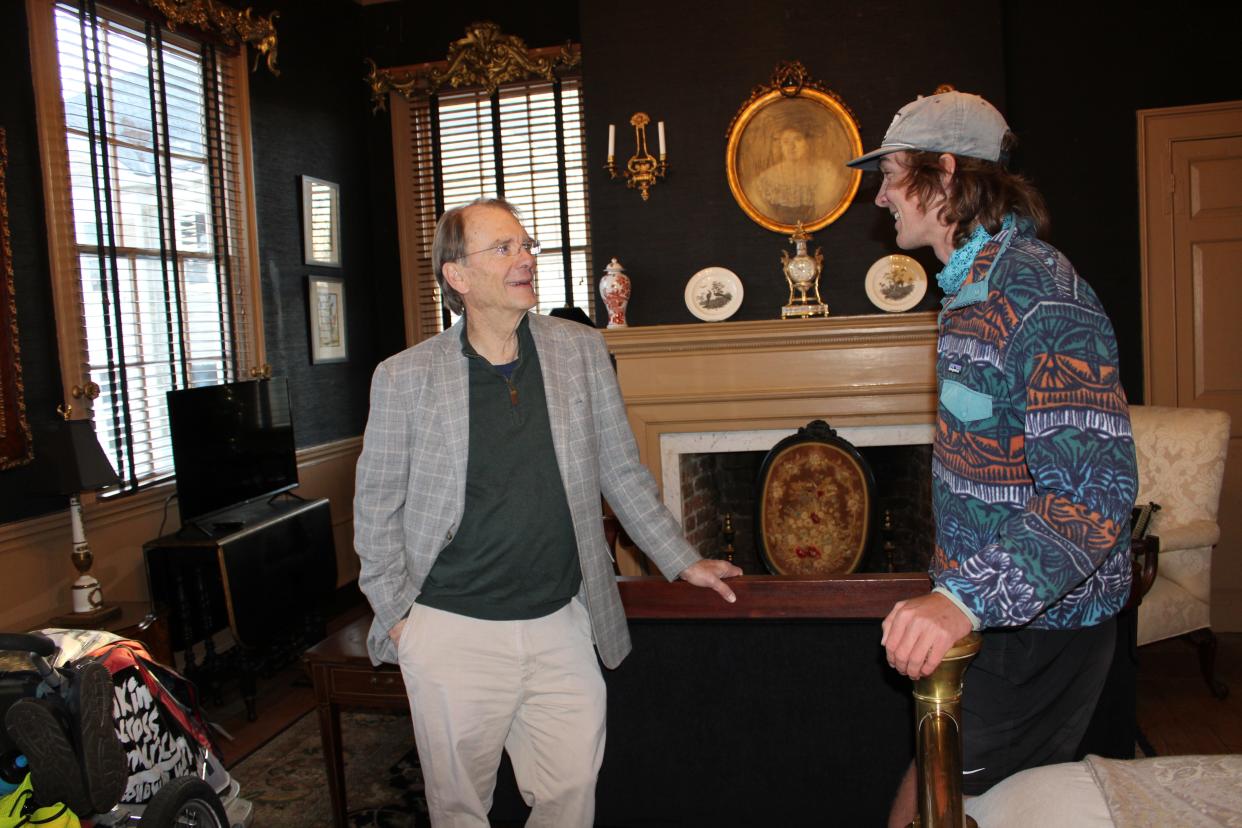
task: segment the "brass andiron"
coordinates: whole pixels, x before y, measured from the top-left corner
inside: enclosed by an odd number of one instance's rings
[[[723,519],[722,532],[724,544],[723,551],[723,559],[730,563],[734,563],[735,548],[734,544],[735,534],[732,522],[732,517],[731,512],[725,512]]]
[[[982,638],[974,631],[954,644],[935,671],[930,676],[914,681],[916,736],[916,756],[918,779],[918,815],[912,824],[916,828],[977,828],[976,821],[965,815],[962,794],[962,749],[960,719],[961,695],[964,671],[980,649]]]
[[[636,146],[636,153],[627,161],[625,169],[619,171],[615,162],[615,125],[609,124],[609,143],[606,167],[612,179],[624,177],[629,188],[638,189],[644,202],[649,199],[649,189],[666,175],[668,168],[663,121],[658,123],[659,155],[658,159],[650,154],[647,147],[646,127],[650,122],[650,118],[645,112],[637,112],[630,119],[630,124],[635,128]]]

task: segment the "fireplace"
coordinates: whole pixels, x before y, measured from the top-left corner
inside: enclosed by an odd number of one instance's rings
[[[683,492],[685,469],[730,468],[752,462],[740,459],[746,452],[761,455],[781,439],[814,419],[823,419],[857,447],[901,467],[901,455],[915,454],[913,469],[919,469],[934,435],[935,409],[934,359],[936,324],[934,312],[897,315],[639,327],[607,330],[604,334],[616,365],[629,420],[639,444],[640,456],[660,485],[663,499],[693,541],[705,548],[720,516],[702,508],[709,495]],[[921,570],[930,538],[927,524],[916,522],[889,530],[899,564]],[[619,560],[623,575],[640,572],[636,560]],[[900,479],[908,481],[921,472],[901,471]],[[738,455],[732,460],[701,460],[722,455]],[[884,568],[882,559],[867,568]]]

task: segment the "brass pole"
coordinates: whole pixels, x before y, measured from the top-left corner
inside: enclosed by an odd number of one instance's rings
[[[960,719],[960,707],[963,673],[981,646],[981,635],[973,632],[957,642],[946,654],[941,663],[931,675],[915,681],[914,685],[919,813],[913,824],[917,828],[977,828],[975,821],[964,813],[962,793],[962,749]]]

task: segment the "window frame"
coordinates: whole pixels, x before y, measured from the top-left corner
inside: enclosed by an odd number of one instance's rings
[[[435,281],[435,274],[429,272],[433,239],[428,230],[435,222],[426,220],[427,212],[435,213],[436,187],[441,172],[409,160],[409,153],[416,151],[420,140],[413,127],[415,108],[427,108],[435,99],[429,91],[404,91],[392,86],[386,93],[391,122],[400,270],[404,315],[405,345],[409,347],[439,333],[440,329],[427,321],[432,315],[439,317],[441,308],[428,309],[423,307],[431,294],[427,289],[427,280]],[[593,274],[589,189],[584,178],[585,216],[587,240],[584,250],[587,306],[582,309],[593,316],[595,304],[595,280]],[[411,66],[397,67],[382,70],[389,77],[432,77],[448,68],[448,62],[440,61]],[[546,82],[539,77],[502,83],[497,91],[502,94],[509,88]],[[564,73],[559,78],[578,82],[580,108],[586,107],[582,97],[582,75],[580,69]],[[483,86],[464,86],[444,90],[452,96],[472,93],[487,94]],[[529,50],[532,58],[558,56],[561,50],[560,46]],[[583,173],[587,174],[585,141],[583,148]],[[570,47],[576,56],[580,48],[575,44]]]
[[[93,418],[94,401],[88,391],[90,380],[86,320],[82,308],[81,273],[78,265],[79,247],[75,237],[66,120],[61,101],[61,83],[55,19],[56,0],[26,0],[33,85],[55,323],[63,399],[73,418]],[[238,216],[245,225],[237,234],[238,249],[236,258],[246,273],[229,299],[237,379],[261,375],[266,367],[260,270],[258,254],[253,155],[250,129],[249,74],[245,51],[239,48],[235,53],[219,52],[219,60],[239,82],[232,85],[230,102],[236,115],[230,139],[237,149],[237,172]],[[126,495],[153,485],[173,483],[172,469],[168,473],[133,480],[119,492]],[[170,32],[165,25],[164,39],[198,47],[197,40]],[[117,14],[129,17],[122,8]]]

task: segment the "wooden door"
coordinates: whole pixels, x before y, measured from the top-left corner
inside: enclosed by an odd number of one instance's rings
[[[1232,416],[1232,430],[1220,511],[1222,536],[1213,560],[1213,626],[1219,630],[1242,630],[1242,102],[1139,111],[1140,197],[1143,268],[1144,334],[1146,400],[1149,404],[1213,408],[1227,411]]]

